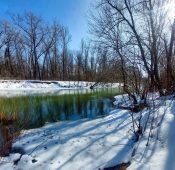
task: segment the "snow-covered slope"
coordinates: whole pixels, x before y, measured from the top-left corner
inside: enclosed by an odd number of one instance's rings
[[[147,137],[149,133],[149,131],[148,130],[140,140],[135,146],[136,152],[134,156],[131,160],[131,166],[127,169],[130,170],[175,170],[175,101],[170,100],[166,100],[165,104],[159,108],[157,112],[156,111],[157,116],[155,120],[156,121],[158,122],[158,126],[153,127],[153,133],[151,138],[150,139],[148,147],[147,144]]]
[[[85,94],[87,89],[90,89],[90,85],[91,86],[95,84],[95,82],[90,82],[64,81],[49,81],[21,80],[0,80],[0,97],[3,96],[10,97],[17,96],[21,96],[41,94],[46,94],[46,93],[50,95],[53,94],[59,94],[57,95],[64,94],[69,94],[67,93],[73,94],[74,92],[74,90],[80,90],[81,88],[81,92],[85,91]],[[118,83],[109,83],[103,84],[105,83],[100,83],[94,88],[105,88],[110,87],[117,88],[120,86],[122,86]]]
[[[45,81],[27,80],[0,80],[0,90],[32,90],[49,89],[73,89],[86,88],[90,88],[91,85],[95,84],[95,82],[73,81]],[[110,86],[116,87],[120,85],[117,83],[112,83],[114,84],[109,83],[105,84],[103,83],[99,83],[96,87],[100,88],[101,87],[112,87]]]
[[[49,124],[43,127],[43,128],[25,131],[23,133],[16,141],[13,146],[18,148],[20,147],[24,148],[26,154],[22,156],[22,157],[17,166],[13,165],[13,161],[19,158],[20,154],[11,154],[10,157],[4,158],[4,162],[0,167],[1,170],[7,169],[9,170],[14,169],[37,170],[48,170],[46,169],[55,170],[57,169],[62,170],[92,170],[101,168],[105,166],[111,166],[124,160],[128,161],[128,153],[133,147],[132,135],[133,134],[129,133],[131,120],[129,115],[127,111],[115,110],[110,115],[106,117],[93,120],[82,120],[70,122],[64,122]]]

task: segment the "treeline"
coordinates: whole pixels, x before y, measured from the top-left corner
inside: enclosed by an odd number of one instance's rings
[[[145,1],[141,0],[98,0],[96,6],[92,10],[89,19],[89,29],[94,39],[90,42],[82,40],[79,51],[70,51],[71,34],[70,36],[68,29],[56,22],[48,24],[41,18],[31,13],[26,13],[23,15],[13,15],[9,21],[1,21],[0,28],[0,74],[1,78],[33,79],[47,80],[61,80],[94,81],[99,82],[103,81],[110,82],[123,82],[124,90],[132,96],[131,91],[135,92],[144,98],[148,91],[158,90],[162,96],[167,91],[175,90],[175,71],[174,67],[175,63],[175,16],[173,16],[173,1],[169,0],[149,0]]]
[[[4,20],[0,22],[0,77],[7,79],[28,79],[51,80],[56,80],[97,81],[113,81],[120,78],[116,76],[112,76],[115,74],[108,74],[112,71],[117,71],[116,62],[114,63],[109,60],[108,53],[107,51],[98,46],[93,45],[82,40],[79,50],[75,52],[70,50],[69,44],[71,40],[71,36],[68,29],[56,22],[49,24],[45,23],[42,18],[34,15],[34,14],[30,12],[23,15],[13,15],[10,20]]]
[[[175,17],[173,5],[173,1],[169,0],[99,0],[95,7],[96,11],[92,13],[90,22],[91,32],[94,35],[96,44],[100,44],[100,46],[108,50],[115,59],[114,60],[120,62],[119,66],[124,89],[134,100],[136,103],[136,94],[141,95],[141,98],[146,98],[147,91],[153,91],[158,90],[161,95],[165,95],[165,92],[175,91],[175,68],[174,70],[175,62]],[[135,92],[131,94],[131,88]]]

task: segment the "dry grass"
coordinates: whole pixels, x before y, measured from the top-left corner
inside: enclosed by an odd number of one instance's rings
[[[18,120],[17,119],[15,115],[8,117],[4,117],[1,113],[0,122],[0,133],[2,138],[2,142],[0,148],[0,156],[7,156],[10,152],[12,148],[12,143],[15,138],[20,134],[20,131],[19,131],[13,127],[14,123]]]

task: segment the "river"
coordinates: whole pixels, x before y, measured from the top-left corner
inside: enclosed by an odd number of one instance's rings
[[[0,119],[2,124],[5,125],[13,124],[16,128],[17,127],[21,129],[26,129],[37,128],[42,126],[48,122],[50,123],[60,121],[65,121],[69,120],[70,121],[87,118],[88,119],[92,119],[103,116],[108,115],[113,108],[112,97],[120,93],[119,89],[113,88],[108,88],[104,89],[99,89],[91,90],[87,89],[79,90],[60,90],[51,92],[43,93],[27,93],[23,92],[18,95],[10,97],[0,97]]]

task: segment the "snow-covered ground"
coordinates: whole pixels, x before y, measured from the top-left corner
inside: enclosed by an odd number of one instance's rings
[[[147,137],[149,133],[149,130],[146,131],[144,135],[140,140],[138,143],[136,143],[134,147],[136,150],[134,157],[131,160],[131,166],[127,169],[130,170],[175,170],[175,101],[171,100],[166,100],[163,106],[162,106],[154,113],[158,115],[154,121],[157,122],[157,126],[153,127],[152,133],[148,146],[146,146],[147,142]]]
[[[129,111],[121,110],[113,110],[109,116],[91,120],[85,119],[76,121],[60,122],[52,124],[47,124],[42,128],[25,131],[17,138],[13,145],[14,148],[23,148],[25,152],[16,166],[12,162],[20,157],[20,153],[12,154],[8,157],[1,159],[0,169],[7,169],[44,170],[53,170],[57,169],[62,170],[97,170],[101,168],[113,166],[123,162],[131,161],[131,165],[127,168],[130,170],[175,170],[175,122],[174,118],[175,114],[175,101],[168,99],[164,102],[161,98],[156,100],[162,105],[154,112],[156,116],[154,120],[156,126],[152,126],[152,134],[148,146],[146,146],[147,141],[147,137],[149,133],[149,127],[138,142],[134,142],[134,138],[131,129],[132,123],[130,113]],[[148,111],[146,108],[142,115],[147,115]],[[117,99],[121,99],[120,95]]]
[[[31,95],[40,94],[47,94],[45,93],[52,94],[64,94],[64,93],[68,94],[67,90],[71,90],[69,93],[74,93],[73,89],[74,90],[85,90],[84,91],[91,88],[89,87],[95,84],[95,82],[86,82],[80,81],[82,82],[74,81],[45,81],[25,80],[0,80],[0,97],[4,96],[8,97],[19,96]],[[117,83],[109,83],[103,84],[105,83],[100,83],[94,87],[97,88],[105,88],[110,87],[117,88],[121,86],[121,84]]]
[[[82,120],[70,122],[62,122],[53,124],[49,124],[43,127],[43,128],[26,131],[17,139],[13,146],[16,147],[23,147],[26,153],[22,157],[17,166],[13,166],[13,161],[17,159],[21,155],[17,154],[11,154],[10,157],[4,158],[4,164],[0,165],[0,169],[34,169],[41,170],[54,169],[78,170],[80,169],[85,170],[89,170],[98,169],[105,166],[115,165],[115,164],[128,159],[128,153],[133,147],[132,135],[133,134],[129,133],[131,120],[129,115],[127,111],[115,110],[110,115],[106,117],[93,120]]]
[[[27,80],[0,80],[0,90],[34,90],[51,89],[74,89],[87,88],[91,88],[89,87],[95,84],[95,82],[73,81],[45,81]],[[119,83],[112,83],[114,84],[109,83],[103,84],[105,83],[99,83],[96,87],[100,88],[101,87],[118,87],[119,85]]]

